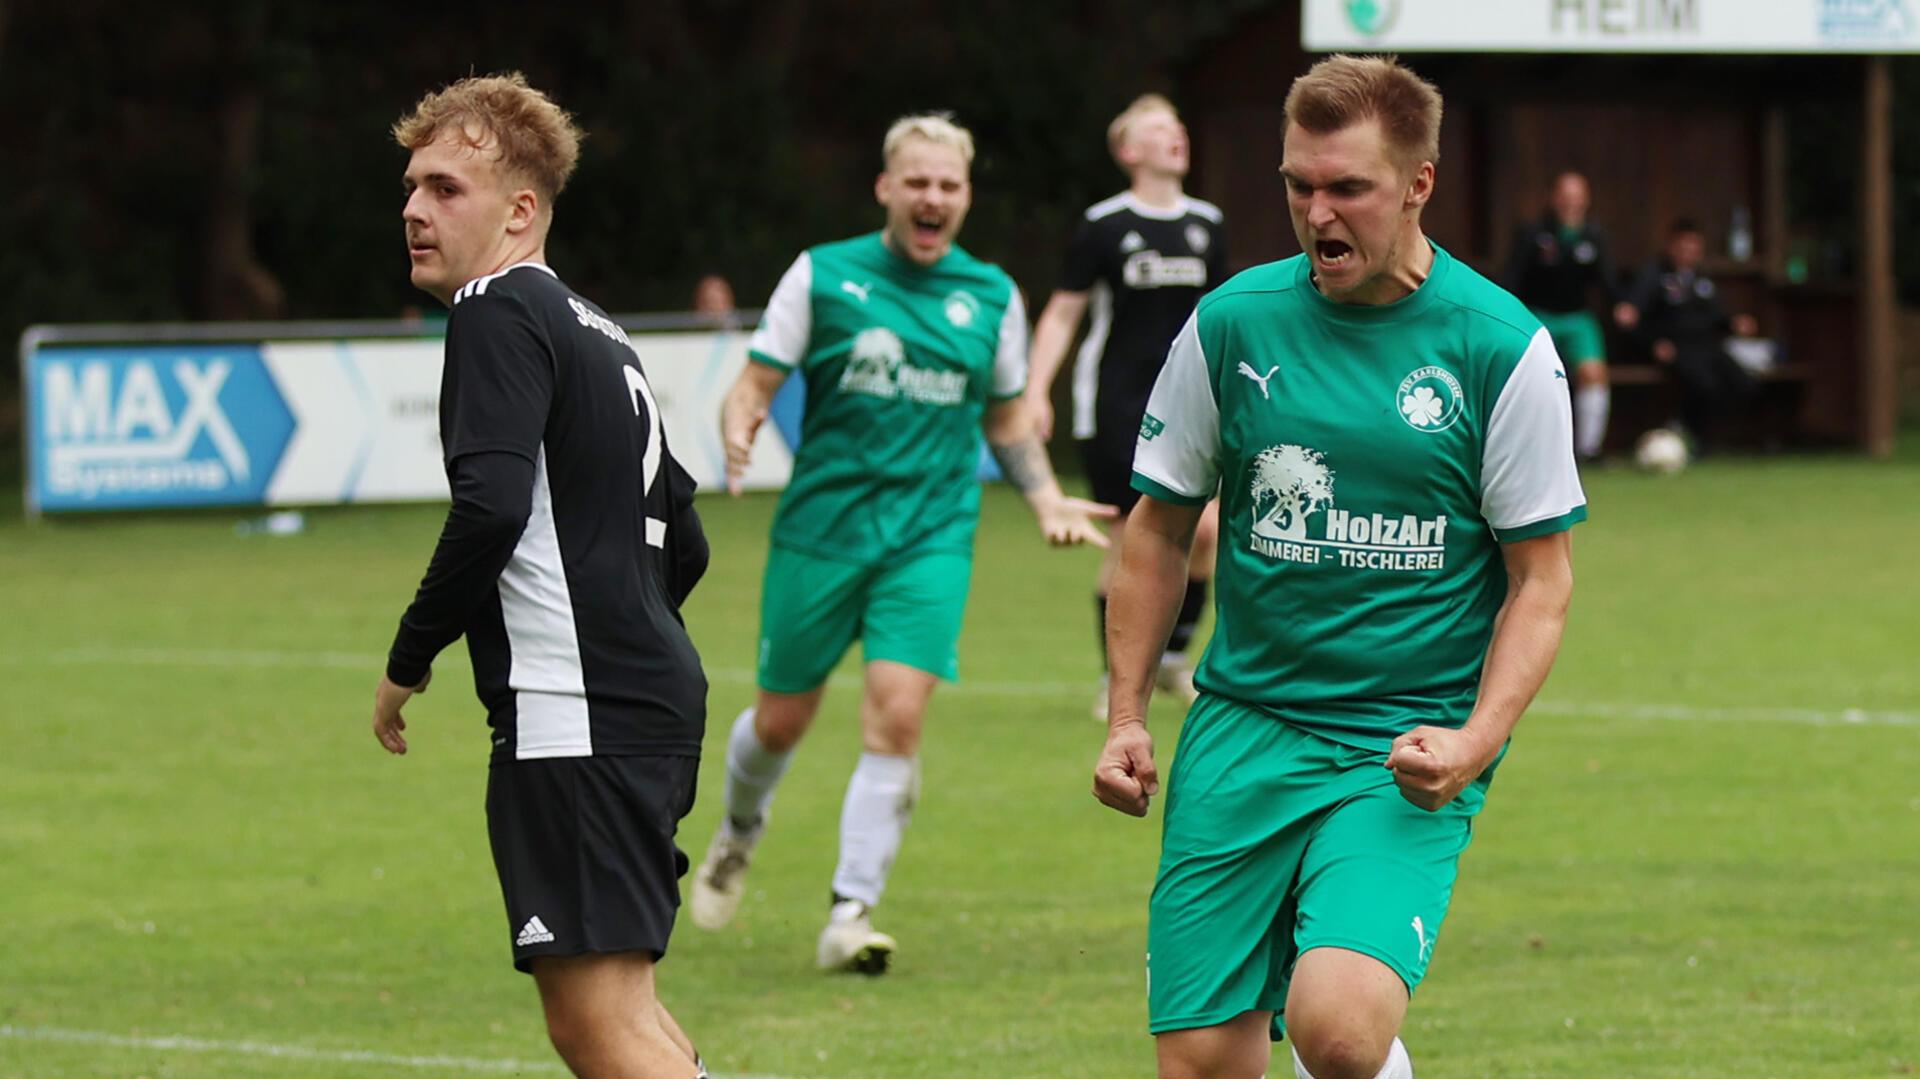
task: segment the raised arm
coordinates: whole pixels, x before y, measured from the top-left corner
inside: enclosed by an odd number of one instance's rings
[[[1088,292],[1061,290],[1052,294],[1036,325],[1029,355],[1029,377],[1025,395],[1038,437],[1044,442],[1053,436],[1054,415],[1051,399],[1052,384],[1060,369],[1088,305]]]

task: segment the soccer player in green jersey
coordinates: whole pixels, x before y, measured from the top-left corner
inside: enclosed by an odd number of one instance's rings
[[[726,813],[693,885],[690,910],[696,926],[719,929],[737,910],[751,853],[763,830],[768,803],[796,745],[818,712],[828,675],[857,636],[863,643],[866,688],[859,708],[864,750],[846,792],[830,914],[816,953],[819,967],[881,974],[889,964],[895,941],[870,924],[917,796],[921,719],[937,680],[957,678],[957,643],[971,571],[972,542],[980,498],[975,474],[981,428],[1006,478],[1025,494],[1049,543],[1106,545],[1092,519],[1115,511],[1062,495],[1024,403],[1027,325],[1020,295],[1008,275],[953,243],[970,205],[971,134],[942,115],[917,115],[897,121],[886,135],[876,197],[887,213],[882,231],[803,251],[780,281],[749,347],[751,361],[723,404],[722,431],[734,490],[777,387],[797,368],[806,372],[808,393],[801,446],[774,521],[762,601],[757,702],[735,720],[727,751]]]
[[[1596,287],[1613,301],[1614,318],[1624,325],[1633,317],[1621,291],[1605,234],[1589,216],[1592,203],[1590,184],[1580,172],[1566,171],[1554,179],[1547,215],[1522,225],[1515,233],[1503,283],[1546,325],[1564,362],[1573,366],[1576,454],[1581,460],[1598,461],[1603,446],[1611,403],[1604,339],[1600,323],[1590,309],[1590,294]]]
[[[1290,1040],[1295,1074],[1312,1079],[1409,1079],[1413,1071],[1397,1034],[1447,913],[1459,857],[1513,727],[1544,680],[1559,645],[1571,591],[1569,527],[1585,518],[1563,370],[1549,335],[1522,304],[1426,239],[1419,218],[1434,189],[1441,101],[1433,87],[1390,59],[1338,57],[1320,62],[1290,89],[1281,170],[1302,255],[1242,272],[1202,300],[1172,346],[1142,422],[1132,480],[1142,492],[1110,600],[1110,733],[1095,770],[1095,795],[1108,806],[1142,817],[1160,782],[1144,717],[1154,668],[1183,592],[1189,545],[1203,505],[1218,489],[1221,500],[1215,632],[1195,676],[1201,696],[1189,713],[1167,784],[1162,853],[1149,910],[1149,1013],[1163,1077],[1260,1077],[1270,1068],[1270,1035]]]

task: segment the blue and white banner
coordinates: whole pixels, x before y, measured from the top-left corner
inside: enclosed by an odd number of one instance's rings
[[[1603,53],[1757,53],[1761,54],[1912,53],[1920,50],[1920,5],[1914,0],[1303,0],[1302,44],[1310,51],[1497,51]]]
[[[42,510],[261,503],[294,434],[295,421],[255,346],[194,346],[45,349],[28,360],[30,475],[28,500]]]
[[[438,396],[444,347],[440,339],[339,339],[289,342],[121,346],[41,345],[26,356],[30,513],[226,505],[303,505],[445,499],[448,494],[438,435]],[[747,359],[745,334],[707,331],[634,335],[634,346],[662,408],[670,446],[704,489],[717,490],[725,477],[717,422],[721,400]],[[746,486],[757,489],[783,488],[790,474],[798,423],[768,423],[760,433]]]

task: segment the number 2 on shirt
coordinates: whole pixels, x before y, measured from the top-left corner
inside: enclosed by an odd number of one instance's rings
[[[658,407],[643,374],[634,367],[623,364],[622,368],[631,397],[636,416],[642,415],[642,401],[648,425],[647,441],[643,457],[643,495],[649,495],[659,473],[662,457],[661,421]],[[663,519],[647,517],[645,525],[648,545],[663,549],[667,524]]]

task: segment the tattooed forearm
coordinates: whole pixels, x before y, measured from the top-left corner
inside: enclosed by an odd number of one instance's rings
[[[1024,439],[1004,444],[990,444],[990,448],[1004,476],[1016,489],[1025,494],[1048,485],[1054,477],[1045,451],[1037,438],[1029,437]]]

